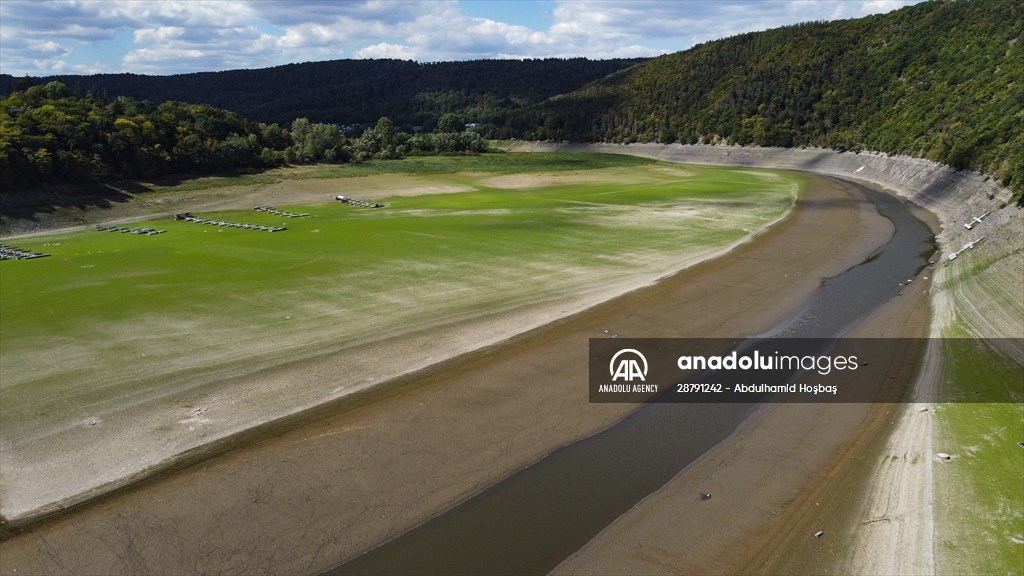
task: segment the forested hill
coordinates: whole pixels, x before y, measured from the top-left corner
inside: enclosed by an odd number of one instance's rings
[[[57,80],[82,93],[91,91],[103,98],[127,96],[156,103],[170,100],[206,104],[232,111],[250,120],[287,126],[296,117],[305,117],[312,121],[339,124],[371,123],[386,115],[398,125],[432,127],[444,112],[454,112],[468,118],[478,118],[539,102],[554,95],[565,93],[639,62],[644,59],[591,60],[583,58],[566,59],[494,60],[430,63],[396,60],[342,60],[285,65],[272,68],[159,76],[116,74],[38,78],[17,78],[0,74],[0,95],[6,96],[22,83],[41,85]]]
[[[533,108],[512,114],[503,121],[526,138],[583,141],[727,142],[773,146],[817,145],[840,149],[866,149],[917,156],[993,174],[1020,194],[1024,187],[1024,10],[1020,0],[972,0],[919,4],[890,13],[853,20],[799,25],[733,37],[648,61]]]
[[[430,132],[445,113],[477,125],[474,132],[484,137],[582,141],[715,142],[772,146],[823,146],[841,150],[864,149],[918,156],[995,175],[1024,201],[1024,56],[1024,4],[1018,0],[963,0],[956,2],[926,2],[881,15],[846,21],[803,24],[727,38],[651,60],[496,60],[426,64],[393,60],[349,60],[288,65],[274,68],[168,76],[110,75],[62,77],[72,94],[108,111],[124,95],[151,102],[141,106],[140,119],[165,100],[208,104],[236,112],[247,121],[279,124],[287,129],[296,117],[329,124],[368,124],[386,115],[398,129],[419,126]],[[9,103],[9,123],[21,131],[0,133],[0,149],[18,166],[42,166],[43,173],[55,172],[43,150],[55,157],[81,156],[85,151],[60,142],[62,135],[37,133],[47,122],[29,122],[50,109],[19,101]],[[258,126],[210,139],[215,147],[225,138],[253,136],[263,166],[289,161],[288,149],[301,159],[315,160],[319,155],[306,153],[295,136],[265,139],[282,129]],[[41,96],[52,79],[0,77],[0,95],[33,83]],[[348,150],[346,143],[316,147],[340,152],[331,157],[379,155],[375,148]],[[383,155],[398,155],[436,145],[402,140]],[[67,162],[56,162],[68,175],[105,173],[76,160],[72,170]],[[113,165],[117,174],[160,172],[120,162]],[[109,131],[92,140],[116,140],[107,123],[94,129]],[[193,155],[182,165],[190,171],[203,169]],[[160,149],[181,145],[167,140]],[[183,163],[160,163],[160,170]],[[71,106],[68,94],[58,99]]]

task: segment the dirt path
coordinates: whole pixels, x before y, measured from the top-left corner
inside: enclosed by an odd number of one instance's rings
[[[835,181],[819,181],[809,189],[789,219],[752,243],[644,289],[498,345],[402,379],[360,399],[341,404],[323,418],[135,487],[0,543],[0,573],[286,573],[319,571],[396,535],[447,508],[562,445],[610,425],[633,408],[627,405],[592,405],[587,402],[586,339],[607,334],[653,337],[742,336],[760,333],[799,306],[823,279],[861,261],[891,233],[891,225],[875,213],[872,206]],[[786,428],[763,427],[757,436],[783,447],[795,441]],[[726,457],[718,464],[743,478],[756,470],[749,459]],[[798,490],[808,471],[791,467],[777,470],[777,478]],[[847,432],[825,426],[820,433],[834,445],[843,446]],[[753,506],[748,512],[767,523],[775,513],[771,508]],[[676,522],[695,527],[698,520],[680,516]],[[282,368],[274,377],[288,380],[288,368]]]

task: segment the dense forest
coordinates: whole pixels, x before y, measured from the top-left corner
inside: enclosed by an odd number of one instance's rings
[[[32,187],[40,184],[97,182],[113,179],[151,178],[177,174],[208,174],[316,162],[341,162],[373,158],[397,158],[409,154],[458,153],[478,153],[486,150],[486,142],[478,132],[465,130],[465,121],[453,113],[443,114],[431,134],[411,134],[401,131],[385,116],[355,139],[344,135],[337,125],[311,122],[307,117],[293,120],[289,128],[247,120],[235,113],[208,105],[166,101],[159,105],[122,96],[107,100],[92,93],[78,92],[57,81],[16,92],[0,101],[0,189],[5,190],[5,205],[20,203],[13,196],[33,196]]]
[[[886,14],[846,21],[802,24],[711,42],[632,67],[535,107],[490,119],[524,138],[581,141],[729,142],[737,144],[787,147],[809,145],[907,154],[996,175],[1019,194],[1024,190],[1024,42],[1024,5],[1018,0],[973,0],[958,2],[926,2]]]
[[[926,2],[881,15],[852,20],[803,24],[727,38],[654,59],[593,61],[584,59],[508,60],[425,64],[392,60],[350,60],[289,65],[275,68],[169,76],[107,75],[47,79],[0,77],[0,93],[11,94],[0,105],[0,185],[9,189],[39,182],[95,180],[258,168],[290,163],[397,157],[415,153],[480,151],[485,138],[630,142],[728,143],[769,146],[821,146],[842,150],[871,150],[912,155],[994,175],[1021,196],[1024,184],[1024,48],[1019,41],[1024,27],[1024,6],[1017,0],[967,0],[959,2]]]
[[[369,125],[385,115],[399,126],[421,127],[430,132],[444,113],[454,113],[470,118],[489,116],[500,110],[513,110],[580,87],[643,60],[639,59],[592,60],[576,58],[562,59],[492,60],[430,63],[396,60],[342,60],[295,64],[263,69],[153,76],[130,74],[110,74],[40,78],[16,78],[0,74],[0,95],[7,95],[19,88],[56,81],[104,97],[126,96],[154,102],[179,101],[202,103],[229,110],[251,120],[284,125],[301,116],[313,121],[343,125]]]

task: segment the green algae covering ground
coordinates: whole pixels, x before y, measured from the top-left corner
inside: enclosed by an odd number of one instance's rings
[[[325,192],[318,203],[288,204],[286,196],[275,207],[309,216],[294,219],[248,209],[195,213],[212,220],[287,227],[286,231],[268,232],[176,221],[166,216],[123,226],[167,230],[152,236],[89,230],[3,240],[22,249],[50,253],[46,259],[0,262],[0,379],[2,440],[5,465],[24,465],[39,456],[35,442],[51,447],[114,414],[186,390],[199,395],[208,381],[280,363],[315,350],[337,350],[478,317],[506,314],[511,320],[537,306],[664,275],[682,263],[739,241],[784,215],[802,181],[797,175],[765,171],[679,166],[635,158],[604,155],[507,154],[484,158],[413,159],[358,167],[325,167],[304,174]],[[334,201],[334,193],[359,198],[361,191],[395,185],[394,196],[379,198],[386,208],[360,209]],[[224,197],[237,184],[226,180],[197,186]],[[0,495],[9,506],[15,487],[0,481]],[[174,189],[152,195],[169,197],[183,192]],[[271,182],[287,188],[288,179]]]
[[[944,341],[943,403],[938,408],[938,429],[933,441],[936,451],[952,455],[949,461],[936,460],[932,467],[935,472],[936,560],[938,574],[1016,574],[1024,565],[1024,444],[1024,370],[1020,363],[980,339],[957,338]]]
[[[968,252],[947,265],[947,280],[941,284],[948,316],[943,324],[942,369],[933,442],[935,451],[951,455],[951,460],[933,460],[935,507],[935,561],[937,574],[1021,574],[1024,569],[1024,444],[1024,342],[1021,338],[1024,319],[1024,293],[1021,288],[1023,265],[1019,215],[1014,223],[987,233],[988,250]]]

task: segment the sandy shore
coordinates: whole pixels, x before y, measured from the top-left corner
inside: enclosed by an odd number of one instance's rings
[[[623,336],[676,337],[753,335],[763,331],[798,307],[823,279],[859,262],[888,238],[892,225],[875,214],[873,207],[835,181],[819,181],[807,191],[790,218],[752,243],[658,283],[501,344],[407,377],[359,400],[343,404],[322,419],[137,486],[0,543],[1,573],[249,573],[316,572],[399,534],[562,445],[610,425],[633,408],[627,405],[594,405],[587,403],[586,339],[604,336],[604,329]],[[766,427],[758,434],[785,446],[789,441],[787,432]],[[744,476],[752,461],[733,458],[722,461]],[[807,471],[791,469],[778,472],[798,487]],[[829,427],[821,432],[839,446],[848,438]],[[744,511],[769,522],[771,509]],[[722,522],[737,521],[738,512]],[[288,379],[286,367],[277,376]]]

